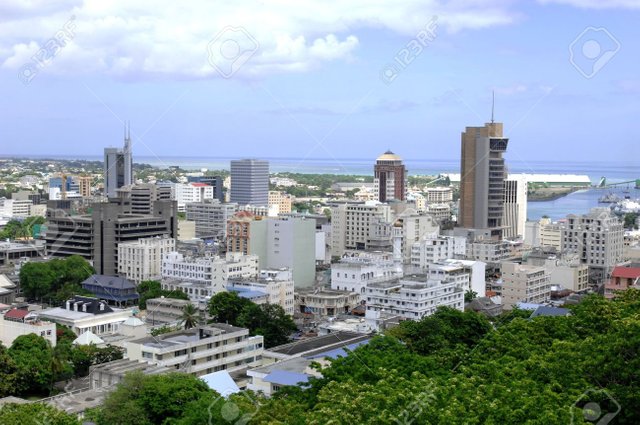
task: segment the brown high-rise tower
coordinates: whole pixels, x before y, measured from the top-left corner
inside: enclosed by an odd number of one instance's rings
[[[458,216],[458,224],[462,227],[472,229],[489,229],[493,239],[503,239],[504,181],[506,176],[506,169],[503,154],[507,149],[508,139],[503,137],[503,123],[496,123],[492,121],[483,127],[467,127],[462,134],[460,198],[460,206]]]
[[[406,197],[406,182],[407,172],[401,158],[389,150],[378,158],[374,167],[374,182],[378,201],[382,202],[386,202],[391,200],[404,201]]]

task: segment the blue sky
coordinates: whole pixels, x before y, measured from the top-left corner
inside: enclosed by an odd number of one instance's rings
[[[508,156],[510,160],[593,161],[636,161],[640,153],[636,122],[639,116],[640,0],[474,1],[370,1],[302,1],[291,7],[284,1],[241,2],[242,8],[223,2],[193,2],[188,10],[173,9],[172,3],[112,1],[107,7],[97,1],[59,0],[52,2],[8,2],[0,7],[0,95],[2,155],[101,155],[103,147],[122,144],[122,120],[131,120],[135,155],[245,157],[372,158],[389,148],[408,159],[458,159],[461,130],[490,120],[492,89],[496,97],[496,120],[503,122],[511,141]],[[435,37],[390,83],[383,81],[382,70],[403,56],[402,50],[436,17]],[[230,64],[215,53],[223,39],[236,37],[249,56],[228,79],[221,76]],[[43,52],[52,59],[43,67],[32,58],[48,39],[71,28],[65,47]],[[28,64],[37,71],[33,79],[16,77]],[[610,53],[593,76],[593,63]],[[226,26],[241,27],[241,33],[224,31]],[[568,47],[574,42],[574,67]],[[605,28],[607,32],[587,28]]]

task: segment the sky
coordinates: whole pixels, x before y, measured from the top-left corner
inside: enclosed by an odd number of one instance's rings
[[[100,156],[105,146],[122,146],[124,121],[131,121],[134,155],[147,157],[188,156],[205,157],[372,158],[389,149],[408,159],[457,159],[460,154],[460,134],[466,126],[479,126],[491,119],[492,96],[495,92],[495,120],[503,123],[510,142],[507,159],[518,161],[613,161],[637,163],[640,156],[637,121],[640,116],[640,0],[450,0],[199,1],[125,0],[1,0],[0,7],[0,155],[28,155]]]

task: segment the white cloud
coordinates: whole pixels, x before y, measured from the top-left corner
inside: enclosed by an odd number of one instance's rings
[[[587,9],[640,9],[640,0],[537,0],[543,4],[562,4]]]
[[[3,68],[16,69],[29,60],[41,45],[54,36],[72,16],[76,24],[74,40],[61,50],[50,65],[50,72],[63,74],[102,73],[120,78],[133,79],[155,75],[162,78],[208,78],[217,76],[216,70],[208,64],[207,45],[223,29],[230,26],[244,29],[249,44],[255,39],[258,49],[240,69],[238,75],[248,77],[277,72],[300,72],[315,68],[328,61],[347,60],[354,56],[360,44],[356,34],[360,29],[385,29],[409,37],[414,36],[436,15],[440,32],[451,32],[509,24],[519,17],[511,9],[511,0],[410,0],[399,2],[388,0],[301,0],[293,2],[286,0],[244,0],[240,2],[196,0],[185,3],[165,0],[110,0],[33,0],[27,1],[3,0],[0,9],[0,63]]]

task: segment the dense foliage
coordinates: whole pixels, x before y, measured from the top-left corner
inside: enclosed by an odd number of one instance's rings
[[[59,327],[57,333],[57,345],[53,348],[48,341],[40,336],[33,334],[22,335],[15,339],[12,345],[7,349],[0,344],[0,398],[11,395],[23,396],[40,395],[50,395],[54,390],[54,383],[76,377],[82,377],[88,375],[90,366],[123,358],[124,350],[118,347],[108,345],[100,348],[93,345],[73,345],[72,341],[76,338],[75,334],[65,327]]]
[[[6,404],[0,408],[0,424],[40,425],[46,424],[49,425],[80,425],[80,422],[75,415],[68,414],[43,403],[31,403],[27,404]]]
[[[247,299],[239,297],[235,292],[221,292],[212,297],[209,303],[209,314],[214,322],[225,323],[249,329],[251,335],[263,335],[266,348],[284,344],[290,341],[289,337],[297,328],[291,317],[287,315],[281,306],[274,304],[264,304],[258,305]]]
[[[572,308],[571,316],[529,318],[530,312],[516,310],[505,314],[492,322],[474,312],[462,313],[445,307],[419,322],[406,322],[322,368],[323,378],[312,378],[307,388],[285,387],[268,400],[247,391],[224,400],[193,377],[177,374],[158,376],[130,375],[107,399],[103,407],[88,415],[99,424],[164,424],[243,423],[271,424],[541,424],[640,424],[640,291],[631,289],[612,302],[594,294]],[[243,313],[227,309],[228,317],[240,318]]]
[[[20,268],[20,286],[26,298],[32,300],[44,301],[59,305],[74,295],[92,295],[82,288],[80,284],[95,272],[92,266],[80,256],[75,255],[62,259],[53,259],[46,262],[28,262]]]
[[[9,239],[14,240],[16,239],[33,238],[33,225],[41,225],[45,223],[44,217],[38,216],[32,216],[22,220],[11,219],[0,231],[0,239],[4,240]]]
[[[149,299],[157,298],[161,297],[188,300],[188,295],[181,291],[173,291],[163,290],[159,281],[150,280],[148,281],[142,281],[137,287],[137,291],[139,295],[139,307],[142,311],[146,309],[146,301]]]

